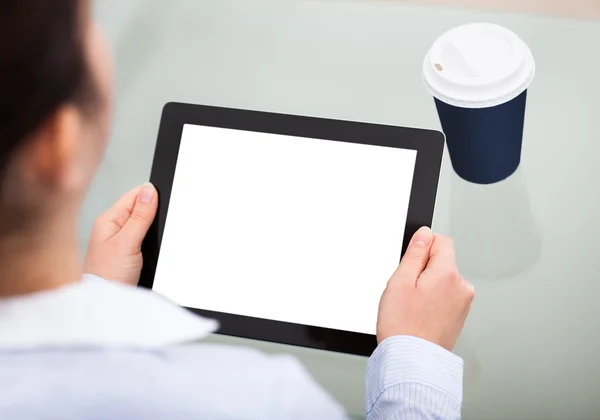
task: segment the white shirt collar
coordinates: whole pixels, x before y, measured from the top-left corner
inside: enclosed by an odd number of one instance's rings
[[[87,280],[54,290],[18,297],[0,299],[0,349],[28,349],[44,347],[85,346],[120,347],[158,347],[201,339],[207,336],[219,327],[216,321],[199,317],[176,305],[154,292],[102,281]]]

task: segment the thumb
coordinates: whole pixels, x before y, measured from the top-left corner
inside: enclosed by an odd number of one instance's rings
[[[158,203],[158,194],[152,184],[145,184],[140,190],[137,196],[131,215],[121,230],[119,236],[125,240],[132,249],[141,249],[142,242],[152,223],[156,215]]]
[[[433,232],[427,227],[421,227],[413,236],[397,270],[392,277],[395,281],[409,282],[416,285],[417,279],[426,267],[429,260],[430,249],[433,241]]]

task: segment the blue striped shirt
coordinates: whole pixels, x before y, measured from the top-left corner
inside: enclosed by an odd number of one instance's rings
[[[193,315],[152,292],[105,282],[88,281],[37,294],[0,300],[0,420],[59,420],[142,419],[146,420],[229,419],[347,419],[344,410],[310,376],[299,362],[289,356],[266,355],[252,349],[208,344],[197,342],[216,330],[217,323]],[[462,392],[462,360],[438,346],[414,337],[400,336],[384,340],[368,361],[367,375],[366,419],[460,419]]]

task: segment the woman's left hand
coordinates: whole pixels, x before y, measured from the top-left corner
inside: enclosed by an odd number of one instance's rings
[[[87,253],[84,264],[84,274],[92,274],[107,279],[130,285],[137,285],[140,275],[143,263],[141,250],[142,242],[155,217],[158,203],[158,195],[154,187],[149,183],[132,190],[119,199],[113,206],[96,220],[91,234]]]

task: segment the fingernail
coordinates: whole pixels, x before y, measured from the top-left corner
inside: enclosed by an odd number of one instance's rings
[[[429,246],[432,240],[433,235],[431,229],[427,227],[421,227],[415,234],[413,239],[413,243],[417,245],[424,246]]]
[[[155,190],[151,183],[150,185],[149,183],[143,186],[141,191],[140,194],[140,200],[142,203],[151,204],[154,200],[155,194]]]

